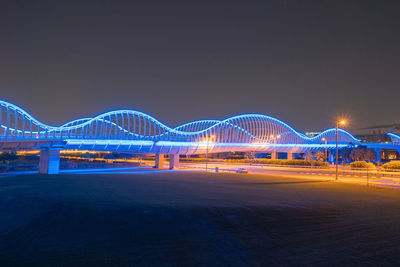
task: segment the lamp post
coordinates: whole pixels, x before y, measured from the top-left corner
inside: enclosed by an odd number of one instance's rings
[[[270,139],[273,139],[274,141],[274,152],[273,153],[275,153],[275,142],[274,135],[270,135]],[[271,153],[271,160],[273,158],[273,154]]]
[[[276,157],[277,160],[277,147],[276,149],[277,139],[281,138],[280,137],[280,135],[275,136],[273,135],[269,136],[272,138],[273,138],[274,142],[274,154]]]
[[[277,159],[278,159],[277,150],[276,152],[276,147],[277,139],[280,139],[281,136],[279,135],[277,135],[275,139],[275,151]]]
[[[327,139],[325,138],[320,139],[325,142],[325,155],[324,156],[326,162],[328,158],[327,155]]]
[[[339,124],[344,125],[346,124],[346,121],[345,120],[341,120],[336,122],[336,176],[335,180],[338,180],[338,134]]]
[[[209,141],[209,137],[207,137],[206,142],[206,171],[208,171],[208,151]],[[214,135],[209,136],[212,138],[214,138]]]

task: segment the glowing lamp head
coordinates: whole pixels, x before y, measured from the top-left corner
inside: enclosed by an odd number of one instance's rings
[[[326,138],[323,138],[320,140],[325,141],[326,141]]]
[[[274,138],[274,135],[270,135],[270,138]]]
[[[346,121],[342,119],[342,120],[339,121],[340,126],[341,125],[345,125],[346,123]]]

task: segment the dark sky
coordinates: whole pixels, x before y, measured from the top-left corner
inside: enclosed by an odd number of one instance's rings
[[[24,108],[44,123],[59,124],[75,118],[95,115],[113,109],[128,108],[143,111],[172,126],[196,119],[221,119],[244,113],[260,113],[274,116],[285,121],[300,130],[320,130],[332,126],[336,115],[346,114],[351,118],[351,130],[370,125],[400,122],[400,1],[337,1],[289,1],[205,1],[92,1],[13,1],[0,1],[0,99],[10,101]]]

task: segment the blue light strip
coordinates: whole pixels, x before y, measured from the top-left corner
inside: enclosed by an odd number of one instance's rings
[[[68,145],[122,145],[127,146],[125,145],[132,146],[153,146],[155,142],[151,141],[131,140],[89,140],[71,139],[67,139],[64,141],[66,141]]]
[[[174,148],[189,147],[196,148],[200,147],[206,150],[207,144],[206,142],[185,142],[163,141],[154,142],[152,141],[122,140],[86,140],[68,139],[64,141],[66,141],[68,145],[97,145],[104,146],[113,145],[136,146],[145,146],[168,147],[176,147]],[[275,148],[273,147],[282,148],[334,148],[337,146],[334,144],[327,144],[325,147],[325,144],[281,144],[259,143],[213,143],[209,142],[208,146],[210,150],[217,147],[240,148]],[[338,147],[347,147],[347,144],[339,144]]]

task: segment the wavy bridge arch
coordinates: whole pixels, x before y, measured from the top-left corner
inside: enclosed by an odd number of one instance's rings
[[[42,123],[20,107],[4,101],[0,101],[0,140],[7,142],[50,142],[55,141],[62,142],[67,148],[116,150],[115,146],[119,144],[118,149],[140,152],[151,152],[168,148],[170,152],[178,149],[178,153],[199,153],[204,152],[204,144],[207,140],[213,152],[228,151],[242,151],[251,150],[268,151],[272,147],[287,150],[316,149],[325,147],[325,141],[327,146],[332,146],[336,141],[335,129],[329,129],[314,137],[308,137],[297,131],[287,124],[275,118],[259,114],[247,114],[236,116],[223,120],[201,120],[187,123],[174,128],[169,127],[156,119],[142,112],[131,110],[118,110],[104,113],[92,118],[84,118],[72,121],[60,126],[52,126]],[[344,146],[350,144],[359,144],[360,141],[344,130],[339,129],[339,145]]]

